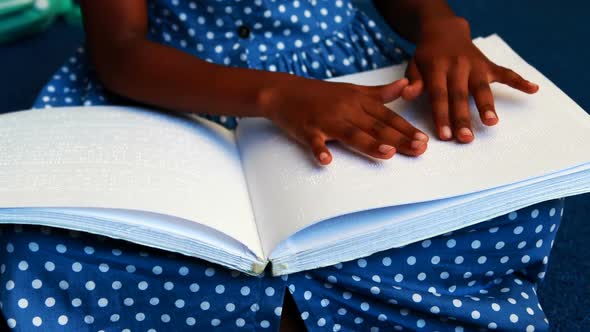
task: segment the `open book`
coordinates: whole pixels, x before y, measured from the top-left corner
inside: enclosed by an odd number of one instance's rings
[[[136,108],[112,107],[90,107],[18,112],[0,115],[0,222],[46,225],[95,233],[197,257],[251,274],[260,274],[272,261],[272,274],[279,275],[335,264],[438,235],[486,220],[541,201],[590,191],[590,116],[540,73],[524,61],[496,35],[474,41],[491,60],[515,70],[540,85],[540,91],[532,97],[498,84],[493,87],[501,123],[494,127],[484,127],[477,118],[473,121],[476,140],[468,145],[439,141],[434,137],[429,108],[425,102],[409,104],[397,100],[390,106],[411,122],[431,135],[428,151],[417,159],[398,155],[387,161],[369,160],[334,143],[331,147],[335,160],[327,167],[318,167],[309,152],[291,141],[269,122],[262,119],[243,119],[235,133],[196,117],[172,115]],[[368,85],[383,84],[403,76],[405,66],[401,65],[334,79]]]

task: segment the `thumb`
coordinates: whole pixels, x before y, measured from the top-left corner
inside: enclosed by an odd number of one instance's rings
[[[401,79],[388,84],[379,86],[369,87],[369,94],[374,98],[378,100],[384,104],[395,100],[400,97],[402,92],[409,82],[405,77]]]

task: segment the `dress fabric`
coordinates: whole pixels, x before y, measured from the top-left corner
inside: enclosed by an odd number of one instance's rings
[[[553,200],[531,206],[485,222],[403,247],[387,250],[364,258],[327,267],[280,277],[263,276],[253,277],[202,260],[90,234],[36,226],[0,226],[0,309],[7,326],[15,331],[191,331],[196,329],[213,330],[278,331],[285,291],[291,293],[309,331],[388,331],[395,330],[460,331],[500,330],[505,331],[548,331],[548,324],[535,292],[537,285],[544,277],[552,244],[563,213],[563,200]],[[195,1],[149,0],[149,38],[217,64],[283,72],[320,79],[352,73],[399,63],[406,56],[397,46],[394,37],[346,1],[310,0],[305,1],[237,0]],[[82,46],[58,71],[40,93],[34,106],[41,109],[60,106],[130,103],[106,91],[98,81]],[[230,128],[237,126],[236,118],[205,116]]]

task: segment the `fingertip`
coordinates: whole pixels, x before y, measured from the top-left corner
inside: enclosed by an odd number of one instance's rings
[[[321,165],[326,165],[330,164],[332,160],[332,156],[327,152],[323,151],[317,157],[318,160]]]
[[[444,141],[448,141],[452,139],[452,132],[449,126],[444,126],[440,127],[438,132],[439,138],[440,140]]]
[[[482,123],[487,126],[491,126],[496,125],[499,121],[499,119],[497,115],[494,111],[490,110],[489,110],[482,112],[481,117]]]
[[[465,128],[460,128],[456,133],[457,140],[462,143],[470,143],[474,140],[474,136],[472,131],[468,128],[463,127]]]
[[[528,81],[527,82],[528,92],[529,94],[533,94],[539,91],[539,87],[540,86],[532,82]]]

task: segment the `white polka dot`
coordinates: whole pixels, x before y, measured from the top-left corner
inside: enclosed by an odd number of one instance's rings
[[[196,323],[196,319],[193,317],[187,317],[185,321],[185,323],[189,326],[194,326]]]
[[[194,293],[199,291],[200,287],[199,284],[195,283],[193,283],[189,286],[189,290]]]
[[[160,275],[163,271],[162,267],[157,265],[152,268],[152,273],[157,274],[155,275]]]
[[[535,209],[531,211],[531,216],[533,219],[537,218],[539,214],[539,210],[537,209]]]
[[[458,299],[454,299],[452,302],[454,306],[458,308],[462,306],[462,301]]]
[[[500,309],[501,309],[499,304],[495,303],[492,303],[491,306],[494,311],[500,311]]]
[[[90,291],[91,291],[95,289],[96,283],[95,285],[94,281],[88,281],[87,283],[86,281],[85,288]]]
[[[43,284],[41,280],[37,279],[36,279],[34,280],[33,280],[31,284],[34,289],[38,289],[42,287]]]
[[[104,273],[108,272],[110,268],[109,269],[109,265],[105,263],[101,263],[99,266],[99,271],[103,272]]]
[[[362,268],[365,268],[367,265],[367,261],[364,259],[358,259],[357,261],[357,265]]]
[[[456,240],[452,239],[449,239],[446,243],[447,247],[450,248],[454,248],[456,245]]]
[[[495,329],[497,328],[497,324],[495,322],[491,322],[488,324],[488,328],[491,329]]]
[[[236,320],[236,326],[241,327],[245,326],[245,320],[243,318],[239,318],[237,319]]]
[[[514,228],[513,233],[517,235],[521,234],[523,232],[523,228],[522,226],[518,226]]]
[[[39,245],[35,242],[30,242],[28,245],[30,251],[35,252],[37,252],[39,249]]]
[[[471,246],[473,249],[477,249],[480,248],[481,244],[482,243],[478,240],[474,240],[471,244]]]
[[[7,318],[7,323],[9,328],[15,328],[17,323],[16,324],[16,320],[12,318],[8,319]]]
[[[66,252],[67,251],[67,247],[66,246],[62,244],[58,244],[56,247],[56,251],[62,254]]]
[[[510,212],[508,216],[509,220],[515,220],[517,217],[517,212]]]
[[[180,309],[181,307],[182,309],[185,305],[185,301],[182,299],[177,299],[175,302],[175,306]]]
[[[210,303],[206,301],[202,301],[204,302],[201,302],[200,307],[202,310],[208,310],[210,307]]]
[[[205,275],[208,277],[212,277],[215,273],[215,269],[211,267],[210,267],[205,270]]]
[[[223,294],[225,291],[225,286],[220,284],[215,287],[215,292],[218,294]]]
[[[268,296],[273,296],[275,293],[275,289],[272,287],[267,287],[265,290],[265,294]]]
[[[33,325],[37,327],[41,326],[43,321],[42,322],[42,318],[38,316],[35,316],[32,320]]]
[[[164,289],[167,289],[165,290],[171,291],[174,287],[174,283],[173,283],[169,281],[168,281],[164,283]]]
[[[352,293],[351,293],[347,291],[346,291],[342,293],[342,297],[346,300],[350,299],[351,297],[352,299]]]
[[[518,322],[519,318],[516,314],[511,314],[509,318],[512,323],[514,323]]]
[[[445,271],[443,271],[442,273],[441,271],[440,278],[443,279],[448,279],[450,275],[449,272]]]
[[[27,270],[29,266],[28,262],[27,262],[23,260],[24,261],[20,261],[18,265],[18,269],[22,271],[26,271]]]
[[[480,256],[477,261],[478,261],[479,264],[485,264],[486,260],[487,262],[487,257],[485,256]]]
[[[52,297],[48,297],[45,301],[45,305],[50,308],[54,306],[56,302],[56,300]]]
[[[440,257],[438,256],[433,256],[431,260],[431,263],[435,265],[440,263]]]
[[[476,310],[474,310],[473,312],[472,310],[471,317],[474,319],[479,319],[481,316],[480,312]]]
[[[417,279],[421,281],[422,281],[426,279],[426,274],[423,272],[422,272],[418,274]]]
[[[420,294],[414,293],[412,296],[412,300],[417,303],[421,302],[422,300],[422,296]]]
[[[114,281],[112,284],[112,288],[115,290],[121,289],[122,285],[123,284],[119,281]]]
[[[21,299],[17,302],[17,303],[20,308],[23,309],[27,308],[29,304],[28,300],[24,298],[23,298]]]
[[[380,294],[381,290],[378,287],[374,286],[370,288],[370,292],[375,295],[376,295]]]
[[[84,322],[87,324],[93,324],[94,322],[94,317],[90,315],[86,315],[84,318]]]
[[[170,322],[171,318],[168,314],[162,314],[160,318],[162,322],[166,323]]]
[[[55,264],[53,262],[49,261],[47,261],[44,266],[47,271],[51,272],[55,270]]]
[[[461,264],[465,261],[464,260],[463,256],[457,256],[454,261],[456,265],[457,264]]]
[[[305,300],[309,300],[312,296],[312,293],[309,291],[305,291],[304,294],[304,298]]]
[[[370,305],[366,302],[362,302],[360,306],[361,310],[366,311],[368,311],[370,309]]]
[[[395,281],[399,283],[399,282],[403,281],[403,275],[401,274],[396,274],[394,278]]]
[[[260,326],[263,328],[267,328],[271,325],[270,324],[267,320],[264,320],[260,322]]]
[[[534,332],[535,330],[534,326],[532,325],[528,325],[526,328],[526,332]]]
[[[410,265],[415,265],[416,263],[416,257],[412,256],[409,256],[407,259],[407,264]]]
[[[82,265],[78,262],[76,262],[72,264],[72,271],[76,272],[80,272],[82,269]]]
[[[65,315],[60,315],[58,318],[58,324],[64,326],[62,325],[66,325],[68,322],[68,317]]]

